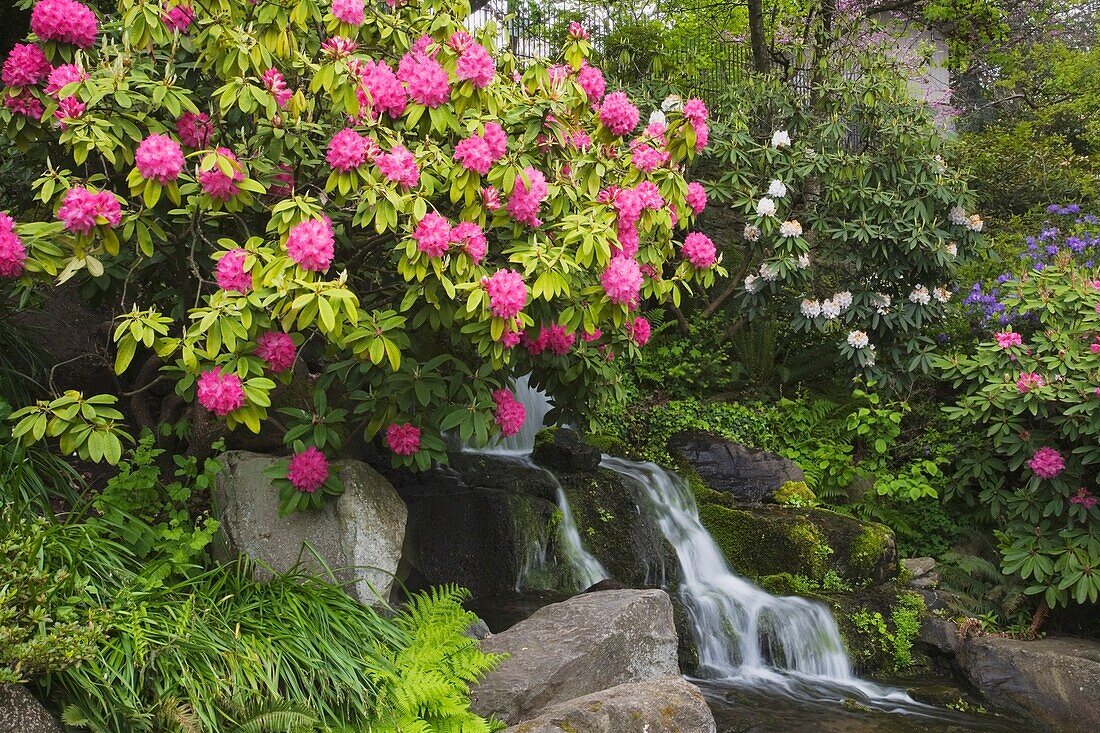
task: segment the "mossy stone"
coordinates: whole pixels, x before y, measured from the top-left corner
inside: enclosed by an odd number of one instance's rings
[[[799,507],[809,507],[816,506],[817,502],[817,497],[804,481],[788,481],[781,486],[775,493],[775,502],[781,505]]]
[[[827,560],[833,551],[822,532],[804,515],[771,511],[760,511],[756,508],[736,509],[715,504],[707,504],[700,508],[700,518],[705,528],[709,531],[730,564],[738,573],[755,578],[787,572],[820,581],[828,568]]]

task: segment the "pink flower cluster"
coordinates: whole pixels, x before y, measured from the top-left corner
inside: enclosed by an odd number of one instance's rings
[[[1087,510],[1097,505],[1098,501],[1097,497],[1091,493],[1088,489],[1081,487],[1069,501],[1070,503],[1079,505]]]
[[[1035,452],[1033,456],[1029,461],[1028,465],[1036,476],[1042,479],[1052,479],[1059,475],[1065,468],[1065,460],[1057,450],[1049,447],[1042,447]]]
[[[201,406],[219,416],[224,416],[233,411],[242,407],[245,403],[245,397],[242,383],[238,375],[228,372],[222,373],[219,367],[203,373],[198,380],[197,397]]]
[[[274,372],[282,372],[292,368],[296,356],[297,348],[291,336],[280,331],[272,331],[262,334],[257,340],[256,355],[265,361]]]
[[[655,183],[651,181],[643,181],[634,187],[622,189],[613,187],[601,193],[600,200],[604,202],[610,202],[617,213],[617,231],[618,247],[615,253],[630,256],[637,253],[640,239],[637,226],[643,211],[647,209],[654,210],[662,208],[665,204]]]
[[[6,59],[0,72],[0,77],[5,85],[12,87],[31,87],[46,79],[50,76],[52,68],[42,49],[34,44],[16,44]]]
[[[66,86],[70,84],[83,81],[87,78],[87,74],[78,66],[74,64],[62,64],[52,70],[49,74],[44,92],[54,98],[59,98],[61,90]]]
[[[145,138],[138,146],[135,152],[135,162],[138,170],[144,179],[166,184],[176,180],[184,168],[184,157],[180,145],[168,135],[158,133],[154,133]]]
[[[704,269],[713,266],[716,261],[716,248],[712,241],[704,234],[697,232],[693,232],[687,235],[681,249],[683,255],[695,268]]]
[[[645,346],[649,340],[651,335],[651,326],[647,319],[641,317],[637,317],[632,321],[628,321],[626,325],[628,336],[639,346]]]
[[[284,107],[293,96],[293,92],[287,87],[285,78],[281,72],[273,67],[265,71],[262,77],[262,81],[266,89],[271,93],[275,100],[279,108]]]
[[[614,135],[621,136],[630,132],[637,126],[640,117],[638,109],[631,103],[627,95],[622,92],[613,92],[605,97],[601,105],[599,116],[600,122]]]
[[[485,88],[491,83],[495,76],[496,69],[494,60],[486,49],[481,45],[474,43],[469,45],[460,53],[456,67],[456,74],[459,79],[470,80],[477,88]]]
[[[1021,373],[1016,383],[1016,386],[1019,393],[1024,394],[1036,389],[1043,387],[1045,383],[1041,375],[1034,372]]]
[[[567,354],[575,342],[575,334],[567,331],[565,326],[561,324],[553,323],[543,327],[540,333],[539,340],[543,342],[546,348],[550,350],[553,354],[561,356]]]
[[[653,147],[640,141],[636,141],[640,143],[632,146],[633,150],[631,161],[632,165],[640,171],[649,173],[666,164],[670,160],[670,155],[667,151]]]
[[[531,167],[525,167],[522,176],[516,178],[512,194],[507,205],[507,211],[516,221],[534,227],[540,226],[542,222],[538,218],[539,209],[548,192],[545,176],[539,171]],[[523,177],[527,179],[526,184]]]
[[[350,38],[339,36],[335,36],[326,39],[321,45],[321,51],[323,55],[334,60],[348,57],[358,49],[358,43]]]
[[[365,19],[364,0],[333,0],[332,5],[332,12],[334,17],[341,22],[356,26],[362,25]]]
[[[388,180],[395,182],[406,188],[410,188],[416,185],[419,180],[419,170],[413,154],[402,146],[397,145],[388,153],[378,154],[375,162],[380,171],[385,175]]]
[[[475,134],[459,142],[456,146],[453,157],[467,169],[483,175],[488,173],[492,165],[505,154],[507,146],[507,137],[505,132],[499,124],[494,122],[485,123],[483,134],[479,135]]]
[[[707,195],[702,185],[697,182],[690,182],[687,186],[687,191],[685,200],[688,205],[696,215],[700,214],[705,208],[707,204]]]
[[[995,340],[999,348],[1006,348],[1022,345],[1022,338],[1020,334],[1015,332],[999,332],[995,334]]]
[[[269,194],[276,197],[284,197],[292,195],[295,187],[294,168],[289,164],[281,162],[278,166],[278,172],[272,176],[272,184],[268,190]]]
[[[310,446],[303,451],[295,454],[289,461],[287,471],[287,477],[293,487],[301,492],[313,493],[323,486],[329,475],[329,465],[326,457],[316,446]]]
[[[397,77],[406,85],[409,95],[415,102],[430,108],[436,108],[446,103],[450,97],[449,79],[446,71],[436,59],[424,52],[413,49],[403,56],[398,67]]]
[[[22,115],[36,120],[40,119],[44,113],[45,109],[42,103],[29,88],[24,88],[14,96],[7,94],[3,94],[5,106],[15,114]]]
[[[413,234],[413,238],[417,241],[418,250],[432,257],[440,257],[447,250],[450,243],[452,227],[446,218],[436,212],[432,211],[427,213],[419,222]]]
[[[205,148],[209,143],[213,133],[213,124],[205,113],[184,112],[177,121],[176,128],[178,137],[184,145],[196,149]]]
[[[27,255],[25,247],[14,231],[14,220],[4,212],[0,212],[0,277],[7,278],[17,278],[22,274]]]
[[[60,129],[66,129],[67,125],[64,121],[78,118],[82,116],[86,109],[86,105],[74,96],[70,96],[60,101],[54,116],[59,122]]]
[[[571,21],[568,27],[568,33],[570,38],[576,40],[585,40],[589,39],[589,33],[585,27],[578,21]]]
[[[195,18],[194,10],[187,4],[182,2],[175,5],[162,15],[162,21],[169,30],[182,33],[186,33]]]
[[[576,78],[577,82],[585,93],[589,101],[594,104],[600,101],[603,97],[606,90],[606,83],[604,75],[600,69],[585,63],[578,72]]]
[[[421,432],[419,428],[409,423],[402,424],[392,424],[388,426],[385,436],[385,441],[391,451],[398,455],[407,456],[415,454],[420,450]]]
[[[57,213],[57,217],[70,232],[86,235],[90,234],[98,224],[104,223],[113,228],[121,223],[121,209],[118,199],[109,191],[92,191],[83,187],[73,187],[66,192],[63,202]]]
[[[240,193],[239,183],[245,179],[243,169],[233,152],[226,148],[218,147],[215,154],[207,154],[204,158],[197,177],[204,192],[212,198],[221,201],[228,201]],[[225,174],[219,165],[216,155],[229,160],[232,170],[230,175]],[[214,160],[212,167],[204,171],[200,169]]]
[[[252,275],[245,270],[246,250],[239,248],[235,248],[226,252],[217,263],[215,270],[215,278],[219,288],[228,291],[234,291],[245,294],[252,290]]]
[[[495,211],[499,209],[501,205],[500,200],[500,195],[496,188],[492,186],[487,186],[482,188],[480,195],[483,204],[488,211]]]
[[[601,275],[600,280],[604,290],[611,302],[633,308],[638,305],[643,278],[639,265],[632,257],[624,256],[612,257],[611,262]]]
[[[353,66],[361,81],[357,94],[360,105],[377,113],[385,113],[395,118],[403,114],[407,105],[407,96],[404,88],[391,67],[384,62],[366,61]]]
[[[300,222],[291,229],[286,244],[288,254],[303,270],[320,272],[328,269],[334,257],[335,240],[331,220],[326,216]]]
[[[326,160],[333,169],[346,172],[356,169],[365,163],[373,162],[381,150],[371,138],[364,137],[352,128],[345,128],[332,136],[327,149]]]
[[[481,226],[474,222],[462,221],[451,230],[451,242],[461,245],[464,251],[476,264],[480,264],[487,253],[488,243]]]
[[[94,12],[84,5],[74,0],[40,0],[33,8],[31,18],[31,29],[40,40],[70,43],[81,48],[88,48],[95,44],[98,28],[98,21]]]
[[[500,428],[502,436],[507,437],[514,435],[520,431],[526,418],[526,411],[524,405],[516,399],[515,395],[509,389],[498,389],[491,394],[495,404],[494,419]]]
[[[515,318],[526,304],[527,298],[527,290],[522,277],[519,273],[511,269],[502,269],[497,271],[491,276],[483,279],[482,283],[488,294],[490,301],[490,308],[494,317],[509,319]]]

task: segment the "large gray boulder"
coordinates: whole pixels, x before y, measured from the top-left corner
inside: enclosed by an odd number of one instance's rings
[[[1100,729],[1100,697],[1096,694],[1100,686],[1100,642],[1066,637],[1027,641],[996,637],[969,637],[960,644],[957,658],[960,668],[990,706],[1029,717],[1062,733],[1091,733]]]
[[[321,510],[300,512],[280,518],[278,491],[263,473],[278,457],[236,450],[218,457],[224,468],[218,478],[214,498],[215,517],[222,523],[214,553],[223,560],[243,555],[255,560],[255,574],[260,580],[271,576],[272,572],[283,572],[299,564],[322,576],[332,569],[340,582],[349,584],[349,593],[362,603],[373,604],[387,601],[402,552],[407,514],[404,504],[390,483],[367,464],[355,461],[334,461],[345,486],[343,495],[327,502]]]
[[[503,733],[714,733],[717,728],[700,690],[678,677],[621,685],[555,705],[535,718],[506,729]]]
[[[551,706],[619,685],[677,676],[677,638],[669,596],[662,590],[613,590],[580,595],[563,602],[543,607],[527,620],[482,642],[481,647],[485,652],[511,655],[473,689],[471,709],[484,717],[495,715],[507,724],[516,724],[538,715]]]
[[[0,733],[62,733],[62,729],[58,722],[47,712],[33,695],[24,686],[12,684],[0,684]]]
[[[702,431],[683,431],[670,437],[667,447],[671,455],[697,474],[704,484],[713,490],[729,495],[738,502],[751,504],[774,501],[776,491],[788,482],[804,482],[805,476],[797,464],[783,457],[760,450],[746,447],[716,435]]]

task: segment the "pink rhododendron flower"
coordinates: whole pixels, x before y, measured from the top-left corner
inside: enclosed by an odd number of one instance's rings
[[[477,265],[483,260],[487,252],[488,243],[481,226],[474,222],[464,221],[456,225],[451,231],[451,241],[461,245],[466,253]]]
[[[244,249],[236,248],[226,252],[217,263],[215,270],[215,277],[218,287],[227,291],[234,291],[245,294],[252,290],[252,275],[245,270],[245,261],[247,253]]]
[[[692,98],[683,103],[682,109],[682,113],[685,119],[697,128],[708,121],[709,115],[706,105],[701,99],[696,98]]]
[[[273,67],[265,71],[262,77],[262,81],[266,89],[271,93],[275,100],[279,108],[284,107],[294,94],[287,86],[283,74],[277,69]]]
[[[1097,505],[1098,501],[1097,497],[1090,492],[1087,488],[1080,487],[1074,496],[1069,499],[1070,503],[1079,505],[1087,510]]]
[[[667,129],[666,125],[662,122],[658,121],[651,121],[646,127],[644,131],[645,135],[659,140],[662,142]]]
[[[685,199],[688,205],[696,215],[700,214],[705,208],[707,204],[707,195],[702,185],[697,182],[690,182],[687,187],[687,193]]]
[[[638,317],[631,321],[627,321],[627,332],[631,339],[640,347],[646,345],[650,338],[651,334],[651,326],[646,318]]]
[[[587,133],[581,130],[574,130],[567,137],[568,143],[573,147],[579,150],[587,150],[591,145],[591,138]]]
[[[334,60],[347,57],[359,50],[357,42],[349,38],[341,36],[327,38],[321,45],[321,51],[323,55]]]
[[[413,154],[402,146],[397,145],[388,153],[381,154],[376,157],[375,164],[388,180],[395,182],[406,188],[414,187],[419,179],[419,170]]]
[[[297,348],[291,336],[280,331],[272,331],[260,335],[257,340],[256,355],[263,359],[274,372],[284,372],[292,367],[296,356]]]
[[[98,224],[103,223],[113,228],[118,226],[121,220],[121,207],[116,197],[109,191],[92,191],[83,187],[73,187],[66,192],[63,202],[57,213],[57,217],[70,232],[86,235],[90,234]]]
[[[334,257],[334,233],[330,219],[326,216],[300,222],[291,229],[286,244],[288,255],[303,269],[309,271],[323,271],[328,269]]]
[[[613,92],[605,97],[601,105],[599,116],[600,122],[615,135],[622,136],[632,131],[637,125],[639,121],[639,111],[630,101],[627,95],[622,92]]]
[[[1019,393],[1023,394],[1035,389],[1043,387],[1045,383],[1041,375],[1035,372],[1021,373],[1016,383],[1017,388]]]
[[[81,48],[88,48],[95,44],[98,27],[98,21],[94,12],[84,5],[74,0],[40,0],[33,8],[31,18],[31,29],[40,40],[70,43]]]
[[[43,51],[39,46],[29,43],[23,43],[15,45],[5,61],[0,74],[4,84],[11,87],[27,87],[36,85],[50,76],[52,68]]]
[[[456,74],[459,79],[470,80],[477,88],[483,88],[489,85],[495,77],[495,62],[487,50],[482,46],[476,43],[468,46],[457,59]]]
[[[198,380],[197,397],[201,406],[219,416],[224,416],[231,412],[244,406],[245,398],[242,382],[237,375],[229,372],[222,373],[219,367],[203,373]]]
[[[18,277],[22,274],[27,255],[25,247],[20,238],[14,233],[14,221],[6,213],[0,212],[0,277],[12,279]]]
[[[631,162],[634,167],[643,172],[649,173],[668,162],[670,155],[665,151],[656,149],[648,145],[643,144],[636,147],[633,152]]]
[[[13,113],[25,116],[29,118],[37,120],[41,118],[45,110],[43,103],[34,95],[30,89],[24,89],[14,97],[3,93],[5,106],[10,109]]]
[[[195,14],[189,4],[181,3],[174,6],[162,15],[162,20],[165,26],[170,30],[182,33],[186,33],[195,18]]]
[[[180,145],[168,135],[158,133],[154,133],[145,138],[138,146],[135,152],[135,161],[137,169],[144,179],[155,181],[166,184],[176,180],[184,168],[184,157]]]
[[[575,342],[575,334],[566,331],[566,326],[554,323],[543,327],[543,334],[545,334],[545,344],[548,349],[556,355],[563,355],[567,354]]]
[[[409,423],[389,425],[386,431],[385,440],[391,451],[398,455],[407,456],[417,453],[420,449],[421,432],[419,428]]]
[[[1091,353],[1096,354],[1100,354],[1100,342],[1096,343],[1090,344],[1090,349]]]
[[[526,418],[526,411],[524,405],[516,399],[514,394],[510,390],[504,389],[493,390],[492,397],[495,403],[494,418],[500,429],[503,437],[514,435],[520,431]]]
[[[694,232],[687,235],[681,249],[681,253],[694,267],[702,269],[708,268],[716,263],[716,248],[712,241],[705,234]]]
[[[407,107],[407,93],[392,68],[384,62],[366,61],[357,67],[362,86],[356,91],[360,104],[379,113],[385,113],[394,118],[401,116]]]
[[[709,141],[709,126],[705,123],[701,123],[695,127],[696,139],[694,148],[696,151],[700,151],[705,148]]]
[[[326,457],[316,446],[310,446],[303,451],[295,454],[289,461],[287,471],[287,478],[296,490],[307,493],[313,493],[322,487],[329,476],[329,465]]]
[[[483,279],[482,283],[488,294],[490,301],[490,309],[494,317],[511,319],[518,315],[527,302],[527,290],[522,277],[519,273],[511,269],[502,269],[497,271],[491,276]]]
[[[1005,348],[1022,345],[1022,338],[1020,334],[1015,332],[1000,332],[995,334],[995,339],[999,348]]]
[[[524,175],[516,178],[512,194],[507,206],[508,213],[517,221],[533,227],[541,226],[541,222],[538,218],[539,209],[548,192],[545,178],[541,172],[531,167],[527,167],[523,170]],[[528,182],[524,183],[524,176]]]
[[[372,146],[370,141],[351,128],[345,128],[334,135],[330,141],[327,149],[326,160],[333,169],[346,172],[357,168],[365,163],[370,162],[377,153],[377,145]]]
[[[544,328],[539,330],[539,334],[536,338],[532,338],[528,332],[521,333],[521,341],[528,352],[531,356],[539,356],[546,348],[548,340],[548,331]]]
[[[611,302],[632,308],[638,306],[643,277],[637,262],[631,257],[620,256],[613,258],[608,266],[601,275],[600,280],[604,290]]]
[[[506,327],[498,341],[500,343],[507,349],[513,348],[520,343],[522,336],[522,331],[513,331],[510,327]]]
[[[200,169],[210,163],[211,159],[217,160],[214,154],[208,154],[203,158],[197,178],[204,192],[212,198],[221,201],[227,201],[240,194],[239,182],[245,180],[244,172],[233,152],[226,148],[220,146],[216,151],[217,155],[230,160],[232,171],[231,175],[226,175],[216,162],[206,171]]]
[[[584,64],[577,74],[576,81],[581,87],[589,101],[594,104],[600,101],[603,97],[606,90],[606,83],[605,78],[601,70],[596,67]]]
[[[204,148],[209,144],[213,131],[213,124],[205,113],[184,112],[177,121],[177,134],[184,145],[194,149]]]
[[[279,171],[272,176],[273,183],[268,190],[269,194],[274,197],[286,197],[292,195],[295,187],[294,168],[290,165],[286,163],[281,163],[277,166]]]
[[[499,193],[494,186],[488,186],[481,189],[481,200],[486,209],[493,211],[497,210],[501,206]]]
[[[582,334],[582,339],[586,342],[590,343],[596,341],[602,337],[602,330],[594,327],[592,331],[585,330]]]
[[[410,53],[425,54],[434,59],[437,55],[439,49],[433,49],[434,38],[427,34],[423,34],[416,40],[410,49]]]
[[[638,252],[640,240],[639,234],[635,225],[620,221],[617,226],[617,245],[612,244],[613,254],[623,255],[632,257]]]
[[[1065,460],[1058,451],[1049,447],[1042,447],[1037,450],[1029,461],[1028,465],[1036,476],[1042,479],[1052,479],[1059,475],[1063,470],[1065,466]]]
[[[70,96],[60,101],[54,116],[59,122],[60,129],[66,129],[65,119],[76,119],[82,116],[86,109],[86,105],[74,96]]]
[[[430,108],[436,108],[446,103],[450,97],[449,79],[446,71],[437,60],[422,52],[412,50],[403,57],[399,64],[397,75],[400,80],[405,83],[410,97],[416,102]]]
[[[653,181],[645,180],[636,185],[634,189],[638,197],[639,202],[643,208],[653,210],[659,210],[665,206],[665,202],[657,186]]]
[[[507,136],[505,131],[501,125],[495,122],[489,122],[484,125],[484,130],[482,136],[489,148],[489,151],[495,161],[505,155],[507,147]]]
[[[365,19],[364,0],[333,0],[332,5],[332,12],[335,18],[344,23],[356,26],[361,25]]]
[[[577,21],[571,21],[568,27],[568,34],[571,39],[580,40],[587,40],[589,37],[589,33],[583,25]]]
[[[488,144],[482,136],[474,135],[459,142],[455,147],[454,158],[465,168],[483,175],[488,173],[494,161]]]
[[[476,42],[471,34],[464,30],[457,30],[447,41],[447,45],[451,47],[455,52],[460,54]]]
[[[87,78],[87,74],[78,66],[74,64],[62,64],[52,70],[49,74],[45,89],[45,93],[53,97],[58,98],[62,89],[66,86],[70,84],[83,81]]]
[[[451,237],[452,227],[445,217],[433,211],[426,214],[419,222],[413,234],[413,238],[417,241],[418,249],[431,257],[440,257],[448,248]]]

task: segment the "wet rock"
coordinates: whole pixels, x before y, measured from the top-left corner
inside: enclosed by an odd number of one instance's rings
[[[60,725],[24,686],[13,684],[0,684],[0,733],[63,733]]]
[[[480,618],[476,618],[478,619],[472,623],[465,633],[468,638],[479,640],[483,640],[490,636],[491,632],[486,622]]]
[[[905,558],[900,561],[911,579],[917,579],[925,576],[932,572],[936,566],[936,561],[930,557],[920,557],[916,558]]]
[[[588,593],[599,592],[609,590],[621,590],[628,589],[628,586],[614,579],[603,579],[585,589],[582,593]]]
[[[969,637],[960,645],[957,658],[959,665],[971,684],[980,691],[988,706],[1023,715],[1063,733],[1092,733],[1100,728],[1100,647],[1099,642],[1066,637],[1027,641],[995,637]]]
[[[584,441],[576,431],[565,427],[544,429],[537,434],[532,459],[539,465],[556,471],[577,472],[592,471],[596,469],[602,459],[600,449]]]
[[[253,575],[262,579],[300,565],[322,576],[333,570],[339,581],[349,583],[349,592],[362,603],[387,602],[402,552],[406,521],[406,507],[390,483],[367,464],[355,461],[334,462],[344,484],[344,494],[326,502],[321,510],[300,512],[284,517],[279,517],[279,493],[264,472],[278,457],[235,450],[218,457],[225,469],[218,477],[214,498],[214,512],[221,525],[214,553],[223,561],[243,554],[255,561]]]
[[[473,689],[471,709],[484,717],[495,715],[512,726],[539,715],[554,705],[624,684],[677,676],[677,639],[669,595],[659,590],[620,590],[585,594],[543,608],[524,621],[483,641],[481,647],[484,651],[511,655]]]
[[[760,450],[745,447],[716,435],[700,431],[685,431],[673,435],[668,442],[669,453],[696,473],[701,481],[710,489],[730,496],[738,503],[774,502],[777,491],[787,482],[804,482],[805,478],[801,469],[791,460]]]
[[[929,614],[923,621],[917,639],[936,653],[944,655],[955,655],[958,651],[960,644],[959,627],[954,621]]]
[[[620,685],[552,706],[536,718],[506,729],[504,733],[712,733],[716,730],[714,719],[698,689],[680,678],[668,678]]]

